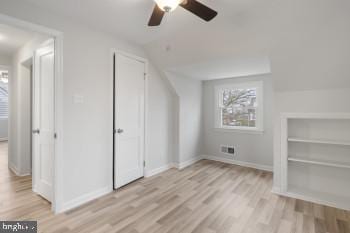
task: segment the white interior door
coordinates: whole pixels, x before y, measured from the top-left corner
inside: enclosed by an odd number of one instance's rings
[[[33,91],[33,185],[34,191],[46,199],[51,202],[53,194],[53,172],[54,150],[54,41],[35,51],[34,60]]]
[[[126,55],[117,54],[115,68],[116,66],[115,95],[115,125],[116,129],[115,138],[115,188],[118,188],[127,184],[139,178],[143,177],[144,173],[144,139],[145,97],[145,62]]]

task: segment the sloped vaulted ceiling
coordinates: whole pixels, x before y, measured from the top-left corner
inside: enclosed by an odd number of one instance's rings
[[[117,36],[122,36],[142,45],[160,69],[184,71],[190,77],[194,72],[181,70],[183,66],[188,70],[195,70],[197,64],[208,64],[206,69],[210,69],[211,60],[214,73],[217,61],[250,61],[255,59],[255,63],[261,66],[256,60],[260,58],[264,61],[268,58],[276,90],[287,90],[350,87],[350,1],[344,0],[200,0],[220,13],[213,21],[207,23],[180,8],[168,15],[160,27],[150,28],[146,26],[154,4],[153,0],[42,0],[22,0],[56,12]],[[252,66],[246,64],[247,69]]]

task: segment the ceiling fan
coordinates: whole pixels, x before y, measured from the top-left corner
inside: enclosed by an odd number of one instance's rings
[[[209,21],[213,19],[217,14],[217,12],[208,7],[201,3],[195,0],[154,0],[156,3],[153,12],[149,21],[148,26],[159,26],[165,13],[170,12],[174,10],[179,6],[180,6],[187,10],[206,21]]]

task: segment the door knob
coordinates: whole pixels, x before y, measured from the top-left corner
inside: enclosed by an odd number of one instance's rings
[[[33,132],[31,133],[36,134],[40,134],[40,130],[38,129],[36,129],[31,131]]]
[[[119,134],[123,133],[125,131],[122,129],[118,129],[117,132]]]

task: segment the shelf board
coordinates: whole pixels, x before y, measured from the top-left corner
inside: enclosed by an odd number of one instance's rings
[[[307,143],[322,144],[337,145],[350,146],[350,141],[337,141],[333,140],[317,139],[312,139],[298,138],[290,137],[289,139],[288,137],[288,142],[294,142]]]
[[[340,162],[329,161],[323,160],[315,160],[302,158],[292,157],[294,156],[289,156],[288,159],[288,161],[303,163],[310,164],[325,166],[331,167],[344,168],[350,169],[350,164],[346,164],[346,163],[341,164]]]

